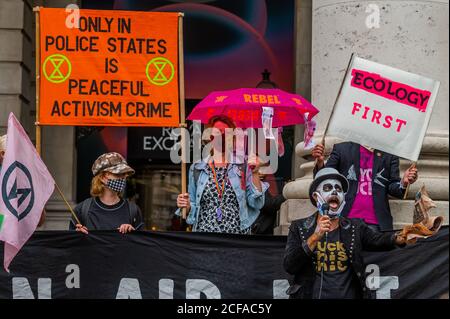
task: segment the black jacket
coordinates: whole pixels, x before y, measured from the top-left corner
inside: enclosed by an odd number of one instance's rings
[[[273,230],[276,223],[277,213],[281,206],[284,201],[286,200],[282,194],[279,194],[273,197],[268,190],[265,194],[265,202],[263,207],[260,211],[260,213],[258,217],[252,226],[252,233],[255,234],[273,235]]]
[[[399,166],[399,157],[377,150],[374,151],[373,171],[372,190],[374,202],[374,207],[381,231],[393,230],[393,220],[389,205],[389,195],[398,198],[403,198],[406,189],[402,188],[400,183]],[[335,144],[329,158],[324,167],[331,167],[336,169],[348,179],[349,183],[349,188],[346,197],[346,205],[342,213],[344,217],[349,214],[357,193],[360,174],[360,145],[352,142],[346,142]],[[318,171],[317,166],[314,169],[314,177]]]
[[[284,259],[284,268],[289,274],[294,275],[294,281],[291,285],[288,291],[290,298],[300,298],[305,299],[312,298],[316,258],[315,253],[311,252],[307,244],[307,239],[314,233],[317,223],[317,217],[318,211],[310,217],[293,221],[290,226]],[[361,219],[349,219],[341,216],[340,221],[340,239],[344,245],[354,274],[358,280],[357,281],[360,285],[360,296],[368,298],[372,297],[371,292],[367,290],[365,283],[365,268],[361,254],[362,250],[371,251],[381,251],[390,250],[396,247],[395,240],[395,233],[391,232],[383,233],[372,230]]]

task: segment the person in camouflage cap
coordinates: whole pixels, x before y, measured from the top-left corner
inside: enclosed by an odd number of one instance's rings
[[[128,164],[121,154],[114,152],[101,155],[93,162],[92,171],[93,177],[91,185],[91,197],[76,206],[75,211],[80,223],[73,219],[70,225],[70,229],[78,231],[87,234],[88,230],[109,230],[118,229],[120,233],[125,233],[137,230],[143,226],[141,213],[136,204],[122,198],[126,185],[126,178],[136,173]]]
[[[102,155],[97,158],[92,167],[92,172],[95,177],[101,172],[109,172],[113,174],[126,174],[133,175],[135,172],[127,163],[123,156],[118,153],[114,152],[110,152]]]

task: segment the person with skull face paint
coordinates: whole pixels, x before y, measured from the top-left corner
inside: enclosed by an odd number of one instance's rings
[[[284,260],[284,267],[287,272],[295,276],[294,281],[287,291],[291,298],[334,299],[355,299],[370,296],[365,284],[365,275],[363,260],[361,254],[361,250],[389,250],[406,244],[406,239],[398,233],[388,232],[379,232],[371,228],[361,219],[349,219],[341,215],[345,204],[345,194],[348,190],[349,184],[346,178],[333,168],[324,168],[318,172],[310,186],[309,193],[312,204],[317,207],[317,211],[310,217],[293,221],[290,226]]]
[[[113,230],[117,229],[121,234],[141,229],[143,225],[141,212],[136,204],[122,198],[126,185],[126,178],[134,173],[134,171],[120,154],[114,152],[101,155],[94,163],[92,169],[93,177],[91,185],[91,197],[82,202],[75,207],[75,212],[81,224],[77,223],[73,218],[70,224],[70,229],[78,231],[87,234],[89,230]]]
[[[324,157],[325,150],[324,145],[319,144],[314,147],[312,154],[316,160],[316,164],[313,171],[314,176],[319,171],[325,167],[331,167],[336,169],[347,177],[349,184],[349,189],[346,195],[346,204],[342,212],[343,215],[350,218],[361,218],[373,229],[379,231],[389,231],[393,230],[393,219],[390,208],[389,201],[389,196],[401,199],[404,197],[408,185],[416,182],[418,178],[418,169],[413,165],[404,172],[403,177],[400,177],[399,164],[399,157],[352,142],[336,143],[326,163]]]

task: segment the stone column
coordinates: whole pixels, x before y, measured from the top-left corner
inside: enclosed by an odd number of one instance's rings
[[[7,129],[7,122],[9,113],[13,112],[33,139],[34,122],[32,119],[34,115],[33,93],[30,89],[30,82],[34,74],[33,68],[34,66],[31,47],[32,47],[33,30],[31,16],[32,18],[32,10],[31,1],[23,0],[0,0],[0,134],[5,134]]]
[[[311,49],[312,27],[312,0],[296,0],[295,7],[296,14],[295,15],[295,84],[295,92],[309,100],[311,99]],[[294,179],[303,176],[300,167],[305,161],[303,158],[296,156],[294,151],[293,158],[294,164],[292,170],[292,175]],[[295,129],[294,141],[298,142],[303,140],[304,126],[297,125]]]
[[[294,46],[295,50],[295,92],[309,100],[311,99],[311,50],[312,28],[312,0],[295,0],[295,42]],[[288,199],[281,207],[277,214],[278,222],[279,226],[275,227],[274,234],[285,234],[290,223],[287,219],[288,217],[287,211],[292,207],[293,201]],[[293,152],[292,178],[297,179],[305,175],[301,166],[307,161]],[[294,131],[294,142],[297,143],[303,140],[304,126],[298,125]]]
[[[394,219],[394,227],[399,228],[404,224],[412,222],[413,195],[424,182],[430,194],[439,207],[433,213],[445,216],[448,224],[448,206],[449,191],[448,168],[448,128],[449,102],[448,93],[448,1],[366,1],[314,0],[312,10],[312,103],[322,111],[317,117],[318,129],[315,140],[320,141],[352,52],[364,58],[439,80],[441,84],[440,89],[418,163],[419,179],[410,189],[408,200],[391,200],[391,208]],[[284,187],[284,196],[289,199],[282,207],[280,214],[280,225],[276,232],[286,234],[288,226],[292,220],[308,216],[314,209],[308,200],[308,188],[312,178],[313,163],[309,153],[303,149],[303,144],[299,143],[296,148],[296,155],[309,161],[301,166],[302,176]],[[369,28],[366,23],[367,16],[379,13],[379,27]],[[329,153],[337,139],[326,137],[326,152]],[[409,165],[408,161],[401,160],[401,174]]]

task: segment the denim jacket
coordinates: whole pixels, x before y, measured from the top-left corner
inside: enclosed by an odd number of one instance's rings
[[[241,189],[241,174],[243,173],[238,164],[230,164],[227,171],[228,177],[233,189],[234,190],[239,204],[241,228],[243,230],[249,228],[257,218],[260,212],[260,210],[264,205],[264,194],[270,184],[261,181],[263,191],[259,191],[253,183],[252,178],[252,173],[248,166],[246,166],[246,190]],[[196,231],[196,228],[199,214],[201,197],[208,182],[209,176],[207,172],[207,167],[209,158],[205,159],[205,160],[192,164],[189,171],[188,192],[189,193],[191,209],[187,218],[187,223],[193,225],[193,231]],[[196,184],[194,180],[194,170],[201,170]],[[181,210],[177,208],[176,215],[181,215]]]

